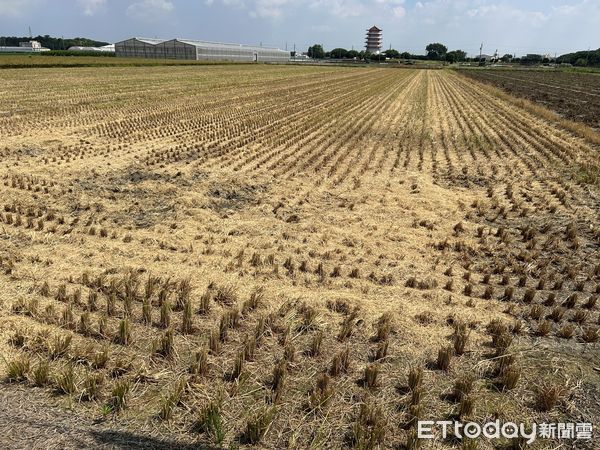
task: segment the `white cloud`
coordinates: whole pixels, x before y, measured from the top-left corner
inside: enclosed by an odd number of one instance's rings
[[[131,4],[128,8],[126,12],[128,16],[141,21],[152,22],[159,20],[174,10],[174,6],[172,2],[168,0],[142,0]]]
[[[506,3],[501,3],[497,4],[481,5],[467,11],[467,15],[471,18],[482,19],[486,18],[493,19],[500,18],[498,19],[515,21],[526,22],[534,26],[538,26],[547,20],[549,16],[543,12],[526,10],[520,8]]]
[[[27,13],[31,10],[33,6],[37,6],[38,3],[41,3],[37,0],[0,0],[0,17],[4,16],[7,17],[18,17],[22,16]]]
[[[391,9],[395,17],[400,18],[404,17],[406,14],[406,10],[405,8],[401,6],[398,6]]]
[[[357,0],[311,0],[309,3],[310,8],[318,12],[326,13],[336,19],[344,19],[363,16],[369,11],[368,2]]]
[[[318,33],[329,33],[335,30],[332,26],[325,24],[321,24],[323,25],[313,25],[311,26],[311,30]]]
[[[292,0],[256,0],[253,9],[249,14],[253,17],[276,19],[283,17],[285,8],[292,4]]]
[[[307,8],[307,7],[314,11],[318,11],[321,15],[326,15],[338,19],[343,19],[353,17],[358,17],[368,12],[373,3],[380,3],[397,5],[402,4],[405,0],[205,0],[205,5],[210,6],[218,2],[225,6],[247,9],[250,16],[254,18],[280,19],[293,16],[294,12]]]
[[[106,0],[77,0],[77,2],[85,16],[93,16],[104,8],[106,4]]]

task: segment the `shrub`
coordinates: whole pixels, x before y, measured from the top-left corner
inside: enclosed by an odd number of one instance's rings
[[[380,366],[377,364],[370,364],[366,366],[364,373],[364,377],[363,381],[365,386],[368,388],[374,388],[379,384],[377,379],[379,374]]]
[[[540,336],[546,336],[551,332],[552,328],[552,326],[550,322],[546,320],[542,320],[538,325],[537,329],[536,334]]]
[[[196,423],[196,429],[200,432],[209,434],[213,439],[214,443],[220,447],[224,441],[225,433],[221,412],[221,400],[213,400],[202,408],[199,413]]]
[[[380,445],[384,442],[387,424],[382,410],[369,402],[365,402],[360,405],[360,410],[357,418],[352,427],[352,438],[353,444],[356,448],[365,449],[373,449]]]
[[[322,373],[318,376],[315,388],[314,388],[310,394],[309,399],[309,405],[311,409],[319,409],[327,405],[329,401],[333,395],[333,388],[331,387],[330,378],[327,373]]]
[[[165,332],[158,342],[158,348],[156,349],[156,353],[166,358],[171,358],[174,354],[174,335],[173,330],[169,328]]]
[[[308,352],[310,356],[318,356],[320,353],[321,346],[323,338],[323,333],[324,332],[320,331],[316,333],[311,341],[310,347],[308,351]]]
[[[101,385],[104,379],[102,374],[91,373],[86,376],[83,381],[83,391],[80,397],[85,400],[95,400],[98,396]]]
[[[33,371],[33,381],[35,386],[42,387],[48,385],[50,380],[50,365],[48,361],[42,359],[35,367]]]
[[[193,353],[192,360],[190,366],[189,371],[191,375],[200,376],[205,376],[208,372],[208,351],[205,347],[201,350],[197,351]]]
[[[587,343],[592,343],[597,342],[600,338],[600,330],[596,327],[590,327],[585,329],[582,335],[582,340]]]
[[[374,340],[379,342],[387,340],[391,331],[391,320],[392,318],[390,313],[384,313],[378,320],[376,327],[376,334]]]
[[[544,382],[539,385],[535,388],[536,400],[536,405],[540,411],[549,411],[553,409],[559,401],[565,394],[565,388],[557,384],[554,384],[550,382]]]
[[[475,380],[473,376],[469,374],[462,376],[455,381],[453,391],[453,395],[454,399],[460,401],[463,397],[469,395],[471,393],[473,386]]]
[[[349,348],[346,348],[335,355],[332,361],[330,369],[330,375],[334,377],[347,372],[349,367]]]
[[[117,342],[122,345],[127,346],[131,343],[132,334],[130,318],[126,317],[120,321],[119,325],[119,329],[116,341]]]
[[[111,392],[111,405],[114,411],[119,411],[125,408],[127,404],[127,398],[131,390],[132,386],[130,380],[117,380]]]
[[[245,352],[243,348],[242,350],[238,351],[234,360],[234,365],[232,370],[230,374],[230,380],[236,380],[240,378],[244,369],[245,357]]]
[[[473,415],[475,400],[473,396],[466,395],[461,398],[459,405],[458,416],[461,420],[462,418]]]
[[[516,364],[512,364],[502,372],[501,377],[501,384],[504,389],[510,390],[515,388],[520,378],[521,374],[521,369]]]
[[[61,371],[57,377],[56,382],[56,386],[58,391],[65,394],[70,395],[75,393],[76,389],[75,374],[73,366],[69,364]]]
[[[284,360],[276,362],[273,370],[273,374],[271,384],[272,396],[272,400],[275,404],[278,401],[283,393],[283,389],[287,372],[287,362]]]
[[[462,355],[465,351],[466,346],[469,338],[470,332],[467,328],[466,324],[461,323],[455,326],[455,332],[453,336],[453,342],[454,352],[458,355]]]
[[[8,381],[14,381],[16,382],[25,381],[30,370],[31,364],[29,356],[25,355],[22,355],[15,358],[7,364],[7,377]]]
[[[565,339],[569,339],[574,336],[575,328],[572,324],[565,324],[558,330],[557,335],[558,336]]]
[[[424,372],[422,367],[413,367],[409,369],[408,380],[408,386],[411,391],[417,390],[422,386],[423,376]]]
[[[439,349],[436,363],[439,370],[448,371],[450,367],[450,364],[453,353],[452,347],[446,346],[448,347],[443,347]]]
[[[259,443],[265,435],[274,419],[276,412],[275,408],[262,407],[251,417],[247,420],[246,429],[244,436],[245,440],[248,444],[255,445]]]

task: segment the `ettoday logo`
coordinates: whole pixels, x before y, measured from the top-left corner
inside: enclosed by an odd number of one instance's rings
[[[417,421],[417,438],[422,439],[436,439],[434,431],[439,429],[442,439],[446,439],[450,434],[459,439],[475,439],[482,436],[490,440],[503,438],[507,439],[524,438],[529,445],[539,439],[575,439],[588,440],[593,438],[593,425],[589,423],[545,423],[519,424],[511,422],[502,423],[498,420],[481,424],[473,422],[448,421]]]

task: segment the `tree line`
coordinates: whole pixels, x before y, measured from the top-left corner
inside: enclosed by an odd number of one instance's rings
[[[586,51],[581,51],[565,54],[558,57],[557,60],[558,63],[566,63],[581,67],[588,66],[600,66],[600,48],[596,50]]]
[[[343,48],[335,48],[326,52],[320,44],[316,44],[308,48],[308,56],[317,59],[329,58],[334,59],[353,59],[382,61],[388,59],[400,59],[444,61],[451,63],[467,61],[478,61],[479,57],[467,58],[467,53],[461,49],[449,51],[447,47],[440,43],[430,43],[425,48],[425,54],[412,54],[408,52],[400,52],[394,49],[389,49],[375,55],[365,51],[348,50]],[[552,62],[563,64],[571,64],[577,66],[600,66],[600,49],[588,51],[580,51],[559,56],[556,60],[537,54],[531,54],[518,58],[510,54],[505,54],[497,59],[503,62],[511,62],[526,65],[546,64]]]
[[[28,37],[0,36],[0,46],[11,46],[18,47],[20,42],[27,42],[31,40],[38,41],[44,47],[53,50],[66,50],[70,47],[74,46],[91,47],[99,47],[107,45],[109,43],[80,37],[66,39],[53,37],[46,35],[39,35],[32,38]]]
[[[379,54],[373,54],[366,51],[349,50],[342,48],[335,48],[326,52],[320,44],[316,44],[308,48],[308,56],[315,59],[331,58],[334,59],[368,59],[373,60],[398,59],[431,60],[454,62],[459,62],[467,60],[467,53],[462,50],[458,50],[448,51],[447,47],[439,43],[433,43],[426,46],[426,54],[422,55],[412,54],[408,52],[400,52],[394,49],[389,49],[384,51]]]

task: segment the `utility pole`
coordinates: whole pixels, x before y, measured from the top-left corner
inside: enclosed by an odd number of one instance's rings
[[[29,38],[32,39],[32,33],[30,25],[28,28],[29,34]]]
[[[483,42],[482,44],[481,42],[480,48],[479,61],[481,61],[482,55]]]

